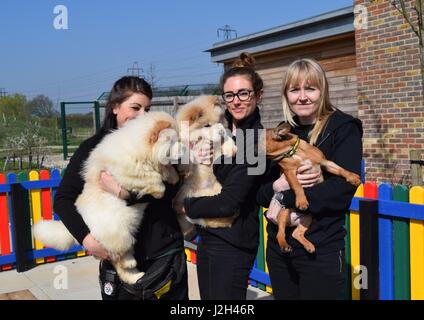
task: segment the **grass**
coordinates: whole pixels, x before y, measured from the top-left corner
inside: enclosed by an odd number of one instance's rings
[[[52,146],[62,146],[62,135],[61,128],[57,124],[55,119],[43,119],[40,123],[41,127],[39,133],[39,135],[47,139],[47,145]],[[69,122],[68,125],[69,130],[67,135],[68,139],[68,145],[78,145],[91,136],[96,132],[92,126],[85,126],[85,123],[81,124]],[[28,121],[18,119],[6,123],[2,122],[0,124],[0,148],[2,148],[7,137],[18,136],[28,127]]]

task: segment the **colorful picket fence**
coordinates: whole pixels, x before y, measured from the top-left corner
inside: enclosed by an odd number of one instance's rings
[[[351,206],[351,212],[348,217],[350,241],[350,250],[351,256],[348,262],[351,266],[351,297],[356,300],[362,298],[360,290],[354,284],[354,280],[358,275],[355,271],[355,267],[363,265],[361,258],[367,255],[360,253],[370,247],[370,243],[361,243],[361,227],[358,211],[360,198],[374,199],[378,200],[378,226],[376,243],[378,252],[375,253],[378,258],[378,298],[382,300],[409,300],[424,300],[424,187],[418,186],[409,189],[401,185],[393,186],[386,184],[377,185],[373,183],[366,183],[358,189]]]
[[[408,188],[402,185],[392,186],[385,184],[378,185],[371,183],[366,183],[359,187],[351,203],[350,212],[346,218],[346,259],[348,284],[347,299],[415,300],[424,298],[424,187]],[[5,271],[16,267],[19,272],[25,271],[36,265],[85,255],[83,247],[77,246],[66,252],[45,248],[32,237],[31,226],[40,219],[59,219],[53,212],[52,200],[61,177],[59,170],[43,170],[39,172],[33,171],[29,173],[0,175],[0,271]],[[260,244],[255,264],[250,275],[250,284],[268,292],[272,292],[266,261],[267,220],[264,216],[265,208],[259,210],[260,230]],[[365,290],[357,285],[361,269],[365,265],[369,270],[369,287]],[[196,240],[186,244],[187,260],[196,263]],[[374,210],[375,207],[375,222],[371,221],[373,215],[363,210]]]
[[[86,255],[82,246],[76,246],[67,251],[59,251],[43,247],[41,243],[33,238],[31,230],[32,225],[41,219],[49,220],[53,219],[58,220],[57,216],[53,214],[53,200],[56,188],[59,184],[61,177],[60,171],[56,169],[50,171],[44,170],[18,174],[10,173],[6,175],[0,173],[0,271],[10,270],[15,267],[20,271],[26,271],[34,265],[66,259]]]
[[[358,188],[350,208],[350,212],[346,217],[346,251],[347,299],[357,300],[362,299],[401,300],[424,300],[424,187],[418,186],[409,189],[402,185],[393,186],[386,184],[377,185],[373,183],[366,183]],[[260,244],[254,268],[251,273],[251,284],[272,293],[267,272],[266,257],[266,219],[263,214],[267,209],[261,209],[259,213],[260,227]],[[368,203],[370,199],[375,199],[374,203],[377,208],[375,223],[366,220],[370,215],[366,212],[360,212],[360,202]],[[368,280],[366,290],[362,286],[364,280]],[[365,276],[362,272],[364,265],[368,273]]]

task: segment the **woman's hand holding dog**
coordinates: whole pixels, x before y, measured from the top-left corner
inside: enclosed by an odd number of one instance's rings
[[[125,189],[121,187],[115,179],[109,172],[105,171],[101,171],[100,180],[100,185],[103,190],[110,193],[115,195],[119,198],[123,200],[127,200],[130,196],[129,192]]]
[[[87,253],[92,255],[97,259],[103,259],[110,260],[110,257],[108,252],[93,236],[89,233],[84,239],[82,243],[82,245],[86,248],[87,252]]]
[[[172,206],[176,213],[177,211],[177,214],[180,214],[185,215],[186,213],[185,209],[183,204],[175,201],[173,201]]]
[[[321,167],[318,165],[313,166],[310,162],[309,160],[305,160],[302,164],[303,165],[298,168],[297,174],[297,178],[299,182],[302,186],[304,188],[310,187],[322,181],[322,174]]]
[[[212,142],[208,143],[210,144],[204,143],[199,147],[195,146],[192,150],[193,162],[196,164],[203,164],[208,165],[212,163],[213,159],[213,154],[214,152]]]
[[[310,187],[320,182],[321,180],[321,173],[322,175],[321,169],[319,165],[313,166],[310,162],[306,160],[297,170],[297,178],[302,187]],[[273,183],[273,188],[274,192],[279,192],[288,190],[290,187],[288,183],[284,174]]]

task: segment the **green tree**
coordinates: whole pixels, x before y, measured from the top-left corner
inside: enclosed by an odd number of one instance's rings
[[[13,94],[15,95],[10,95],[0,98],[0,121],[2,121],[6,126],[9,121],[24,120],[28,119],[30,114],[29,110],[27,106],[27,101],[25,96],[21,94]]]

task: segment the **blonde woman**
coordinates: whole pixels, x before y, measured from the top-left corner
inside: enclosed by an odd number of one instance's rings
[[[306,236],[316,247],[316,253],[311,256],[291,235],[292,230],[286,230],[287,240],[294,250],[289,253],[282,253],[276,240],[278,228],[273,222],[268,224],[267,262],[275,299],[344,299],[346,280],[345,275],[344,239],[346,232],[344,228],[345,217],[356,189],[340,177],[324,173],[324,182],[317,183],[321,170],[305,166],[298,169],[298,179],[304,188],[310,206],[306,212],[312,215],[313,222]],[[348,170],[360,174],[362,154],[362,125],[359,120],[337,109],[330,101],[328,83],[325,73],[319,63],[311,59],[301,59],[293,62],[289,67],[283,79],[282,94],[284,118],[292,126],[292,132],[319,148],[327,158]],[[263,206],[268,206],[275,192],[282,192],[282,206],[295,209],[295,196],[283,174],[280,178],[278,170],[274,170],[268,177],[269,182],[262,185],[258,193],[257,200]]]

